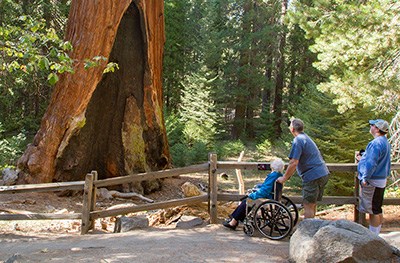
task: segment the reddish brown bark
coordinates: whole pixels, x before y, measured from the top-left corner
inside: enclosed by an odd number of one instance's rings
[[[54,90],[51,101],[32,144],[28,147],[19,161],[19,167],[22,172],[21,181],[36,183],[56,181],[81,180],[87,172],[98,169],[100,178],[125,175],[131,173],[162,169],[169,166],[169,153],[162,111],[162,96],[161,75],[164,40],[164,10],[163,1],[143,0],[120,0],[118,1],[72,1],[66,35],[66,40],[70,41],[74,48],[70,55],[76,62],[74,66],[75,73],[62,75]],[[86,70],[83,66],[85,59],[101,55],[118,64],[120,68],[116,73],[102,74],[106,64]]]

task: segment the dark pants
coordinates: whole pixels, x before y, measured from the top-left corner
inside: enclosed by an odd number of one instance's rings
[[[235,220],[239,221],[243,221],[245,219],[246,215],[246,200],[243,200],[234,211],[231,215]]]

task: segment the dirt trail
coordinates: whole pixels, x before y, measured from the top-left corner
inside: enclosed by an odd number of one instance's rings
[[[205,227],[190,229],[174,229],[164,230],[148,228],[148,229],[116,234],[93,234],[82,236],[49,235],[45,236],[20,236],[9,234],[1,238],[0,247],[0,260],[4,261],[19,253],[18,262],[164,262],[269,262],[288,262],[289,240],[275,241],[264,238],[246,236],[242,231],[231,231],[220,225],[209,225]]]
[[[167,229],[151,228],[116,234],[104,233],[93,233],[85,236],[75,235],[49,234],[34,233],[30,235],[23,235],[9,234],[3,235],[0,241],[0,262],[4,262],[14,255],[18,255],[13,262],[103,262],[161,262],[165,263],[172,262],[266,262],[288,262],[289,248],[289,239],[274,241],[259,237],[248,237],[241,230],[231,231],[220,225],[208,225],[204,227],[189,229]],[[400,247],[400,231],[380,234],[383,238],[396,247]]]

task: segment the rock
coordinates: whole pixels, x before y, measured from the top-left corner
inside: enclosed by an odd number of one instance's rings
[[[111,194],[108,190],[109,189],[103,188],[99,188],[98,190],[97,188],[96,194],[97,198],[102,199],[111,200],[113,198]]]
[[[51,205],[46,205],[45,209],[46,207],[46,212],[49,213],[54,213],[56,210],[56,208]]]
[[[138,215],[140,216],[131,217],[127,217],[123,216],[118,218],[117,219],[115,223],[114,233],[127,232],[132,230],[146,228],[149,226],[149,222],[148,218],[144,215]]]
[[[194,228],[194,227],[202,225],[204,223],[202,219],[198,217],[192,216],[181,216],[179,220],[176,225],[176,228],[187,229]]]
[[[7,186],[14,185],[16,182],[18,178],[18,172],[9,168],[4,168],[2,172],[2,177],[3,185]]]
[[[64,208],[65,209],[58,210],[53,213],[57,214],[67,214],[70,212],[68,210]]]
[[[3,262],[6,263],[11,263],[26,262],[25,260],[27,259],[23,259],[22,255],[18,254],[15,254],[9,258],[5,261]]]
[[[289,252],[291,261],[300,263],[305,262],[371,262],[400,262],[400,253],[397,249],[389,245],[386,241],[363,226],[347,220],[340,220],[334,221],[315,219],[306,219],[300,223],[290,240],[290,250]]]
[[[181,187],[182,190],[185,197],[190,197],[197,196],[201,195],[201,192],[197,186],[190,182],[185,182]]]

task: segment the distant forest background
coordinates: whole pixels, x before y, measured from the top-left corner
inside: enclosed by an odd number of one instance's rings
[[[365,147],[372,137],[369,133],[368,119],[385,118],[391,125],[390,137],[393,149],[393,161],[399,160],[400,50],[400,3],[394,0],[367,1],[351,0],[165,0],[165,42],[163,77],[164,99],[164,114],[173,166],[178,167],[206,161],[209,152],[216,152],[219,159],[237,158],[242,150],[247,160],[268,161],[275,156],[286,159],[293,138],[287,128],[289,118],[294,117],[304,120],[306,132],[318,145],[327,163],[354,163],[354,152]],[[73,62],[67,55],[73,47],[63,39],[70,4],[70,0],[0,0],[0,168],[13,167],[38,129],[53,88],[60,74],[71,71]],[[331,178],[329,191],[336,194],[352,194],[353,176],[337,174]],[[86,66],[92,67],[105,58],[97,57],[87,59]],[[111,64],[106,74],[118,69],[118,65]]]

